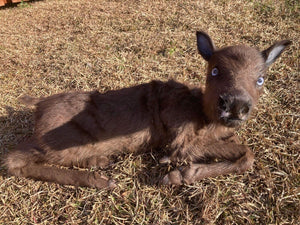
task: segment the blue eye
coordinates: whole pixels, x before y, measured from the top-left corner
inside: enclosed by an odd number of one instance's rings
[[[257,81],[257,85],[260,86],[262,86],[264,82],[264,78],[263,77],[259,77]]]
[[[218,75],[219,72],[217,68],[216,67],[212,69],[211,75],[214,76]]]

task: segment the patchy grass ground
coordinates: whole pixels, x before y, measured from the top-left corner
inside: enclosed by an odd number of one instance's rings
[[[64,91],[99,89],[103,91],[125,87],[156,79],[165,80],[172,78],[197,84],[203,84],[205,63],[196,52],[195,31],[201,29],[207,31],[214,39],[218,47],[230,44],[244,43],[264,49],[277,40],[291,39],[294,43],[273,66],[269,71],[264,94],[258,106],[259,110],[253,117],[238,133],[243,141],[255,152],[256,160],[254,169],[242,175],[230,175],[204,180],[192,185],[180,187],[158,187],[155,182],[162,175],[155,155],[149,154],[138,156],[122,156],[117,164],[105,172],[119,182],[119,187],[111,191],[63,186],[7,176],[4,168],[0,166],[0,224],[296,224],[299,220],[300,199],[299,152],[299,104],[299,2],[291,0],[206,1],[140,0],[115,1],[107,0],[72,0],[68,1],[52,0],[45,0],[21,4],[17,7],[6,7],[0,11],[0,156],[14,148],[17,143],[32,132],[32,111],[19,104],[16,98],[24,93],[36,96],[46,96]]]

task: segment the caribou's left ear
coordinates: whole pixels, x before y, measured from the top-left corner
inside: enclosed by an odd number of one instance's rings
[[[198,31],[196,32],[197,40],[197,44],[198,50],[201,55],[206,61],[210,60],[210,59],[213,54],[215,50],[215,47],[213,42],[209,35],[202,31]]]
[[[273,45],[267,49],[263,51],[262,50],[262,54],[265,60],[266,65],[269,66],[279,57],[286,47],[292,43],[290,40],[285,40],[278,42]]]

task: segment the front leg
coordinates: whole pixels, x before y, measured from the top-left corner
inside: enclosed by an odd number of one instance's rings
[[[198,150],[203,153],[203,156],[220,160],[225,160],[221,162],[215,162],[208,164],[192,162],[187,166],[181,169],[177,169],[171,172],[164,177],[162,181],[163,184],[174,184],[179,185],[184,183],[189,184],[207,177],[214,177],[219,175],[223,175],[233,173],[241,173],[251,168],[253,164],[254,160],[254,155],[246,146],[232,142],[219,141],[206,147]],[[193,146],[194,149],[197,146]]]

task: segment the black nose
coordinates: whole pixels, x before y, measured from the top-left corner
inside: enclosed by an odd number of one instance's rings
[[[246,120],[248,116],[250,113],[252,105],[251,102],[250,98],[243,95],[220,95],[219,100],[220,118],[225,122],[236,121],[234,122],[242,121]]]

